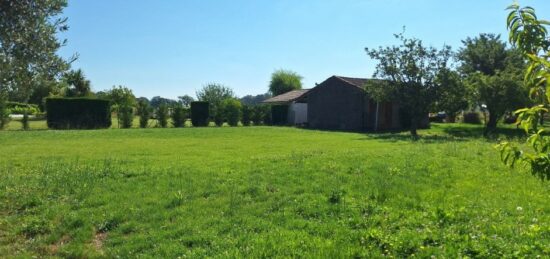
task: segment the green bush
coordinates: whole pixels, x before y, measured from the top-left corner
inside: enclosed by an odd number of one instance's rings
[[[273,105],[271,106],[272,124],[275,125],[286,125],[288,122],[288,118],[287,120],[288,114],[288,105]]]
[[[146,128],[148,125],[149,120],[151,116],[151,109],[149,103],[145,101],[141,100],[140,100],[137,105],[137,113],[139,117],[139,124],[140,128]]]
[[[224,112],[223,103],[217,107],[213,109],[214,117],[214,122],[216,126],[221,127],[225,121],[226,120]]]
[[[270,107],[266,105],[258,105],[253,107],[252,114],[252,120],[255,126],[261,125],[262,123],[265,124],[270,124],[271,120],[271,116]]]
[[[240,101],[236,99],[230,98],[232,99],[228,99],[224,100],[222,107],[223,107],[223,112],[227,121],[230,126],[238,126],[238,124],[242,117],[242,106]]]
[[[101,99],[83,98],[47,98],[46,102],[47,124],[49,128],[58,129],[86,129],[109,128],[111,124],[110,101]]]
[[[467,112],[469,113],[464,113],[463,118],[463,123],[474,124],[481,124],[482,122],[480,116],[481,115],[477,112]]]
[[[208,126],[210,114],[209,113],[209,104],[210,103],[201,101],[191,102],[191,117],[192,123],[194,127],[201,127]]]
[[[118,117],[120,122],[120,126],[123,128],[131,128],[133,123],[134,115],[133,107],[128,105],[125,105],[118,108]]]
[[[156,113],[156,118],[159,126],[163,128],[166,128],[168,125],[168,118],[169,114],[168,107],[167,105],[163,103],[157,108]]]
[[[16,102],[6,102],[5,104],[9,112],[9,114],[15,114],[22,115],[26,112],[30,115],[34,115],[42,113],[41,112],[39,106],[34,104],[28,104]]]
[[[171,116],[173,126],[177,128],[184,127],[185,122],[186,118],[186,112],[185,108],[181,105],[178,105],[173,108]]]
[[[252,118],[252,107],[248,105],[243,104],[242,107],[242,122],[243,126],[250,126]]]

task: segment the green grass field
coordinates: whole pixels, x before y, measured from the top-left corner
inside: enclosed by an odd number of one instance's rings
[[[509,169],[500,163],[494,140],[480,139],[481,129],[477,126],[436,124],[429,130],[421,131],[423,139],[414,143],[404,134],[370,134],[318,131],[279,127],[148,129],[74,131],[0,131],[0,255],[10,257],[135,257],[140,256],[162,258],[191,257],[378,257],[384,255],[399,257],[417,256],[422,257],[523,257],[550,256],[550,185],[533,177],[521,169]],[[503,133],[514,133],[511,128]]]

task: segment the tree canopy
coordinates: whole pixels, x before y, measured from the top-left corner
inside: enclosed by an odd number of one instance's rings
[[[378,102],[387,99],[398,101],[402,110],[407,111],[411,121],[410,132],[413,137],[417,138],[417,129],[422,121],[427,115],[436,100],[441,87],[441,83],[438,76],[442,70],[447,69],[449,60],[452,53],[450,47],[445,46],[440,50],[433,47],[425,47],[420,40],[413,38],[409,39],[404,37],[402,33],[394,36],[402,42],[399,46],[380,47],[377,49],[366,49],[367,54],[373,59],[378,61],[374,75],[375,78],[383,79],[378,82],[366,85],[366,89]]]
[[[90,81],[86,79],[84,74],[82,70],[80,69],[74,71],[74,70],[67,72],[64,76],[64,80],[68,87],[65,94],[69,97],[81,97],[88,96],[92,94]]]
[[[67,5],[67,0],[28,0],[22,1],[0,0],[0,83],[1,91],[8,92],[11,100],[27,102],[35,90],[41,85],[57,80],[62,73],[67,70],[70,62],[77,57],[74,57],[66,61],[57,54],[58,49],[66,44],[66,40],[58,40],[58,33],[68,30],[67,19],[61,16],[63,10]]]
[[[277,70],[272,74],[271,79],[269,86],[269,90],[272,95],[276,96],[293,90],[302,89],[302,77],[295,72],[288,70]]]
[[[193,103],[194,99],[194,98],[188,95],[183,95],[185,96],[178,96],[179,102],[185,107],[189,108],[192,101]]]
[[[464,46],[459,51],[457,56],[461,62],[460,69],[472,90],[475,101],[478,105],[486,104],[489,115],[489,119],[487,123],[485,134],[496,128],[498,120],[508,111],[512,111],[526,104],[526,93],[523,87],[521,77],[524,62],[518,50],[507,48],[506,43],[502,41],[498,35],[488,34],[481,34],[477,37],[473,38],[469,38],[463,41]]]
[[[232,89],[226,86],[219,84],[215,83],[211,83],[206,85],[200,90],[196,92],[197,97],[199,101],[204,101],[209,102],[211,113],[210,115],[214,117],[219,123],[222,117],[223,119],[222,103],[227,99],[235,98],[235,95]]]

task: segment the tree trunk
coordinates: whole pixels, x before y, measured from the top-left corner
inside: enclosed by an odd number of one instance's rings
[[[498,120],[498,117],[496,113],[494,112],[489,111],[489,119],[486,125],[485,132],[484,130],[484,135],[486,136],[489,134],[487,133],[493,132],[496,128]]]
[[[418,135],[417,131],[418,127],[418,119],[413,116],[411,119],[411,121],[410,132],[413,139],[416,140],[418,139]]]

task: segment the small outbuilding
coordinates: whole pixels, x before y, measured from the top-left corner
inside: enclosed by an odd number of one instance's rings
[[[308,120],[307,117],[308,111],[307,94],[310,89],[302,89],[298,90],[294,90],[268,99],[261,103],[273,105],[271,106],[273,111],[282,109],[286,112],[276,114],[278,115],[273,114],[273,119],[275,124],[302,125],[307,124]],[[281,116],[284,118],[277,118]]]

